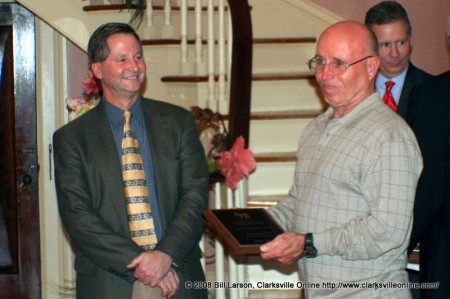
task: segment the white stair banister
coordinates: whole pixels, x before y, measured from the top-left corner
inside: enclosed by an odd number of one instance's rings
[[[238,187],[236,191],[235,192],[236,199],[235,200],[236,207],[241,208],[246,208],[247,206],[248,184],[248,179],[244,178],[238,183]],[[236,275],[236,281],[241,282],[245,282],[248,280],[245,276],[245,265],[243,264],[237,264]],[[242,298],[247,298],[249,290],[244,288],[240,288],[236,290],[238,291],[237,298],[241,299]]]
[[[154,12],[153,7],[153,0],[147,0],[146,5],[145,21],[145,25],[144,38],[147,39],[155,38],[156,33],[156,29],[153,23]]]
[[[224,9],[225,5],[224,4],[224,0],[219,0],[218,17],[219,15],[218,26],[218,86],[218,94],[219,108],[218,110],[222,113],[228,113],[228,108],[229,106],[226,100],[226,85],[225,78],[226,66],[225,43],[225,24]]]
[[[181,74],[184,75],[190,74],[188,58],[188,5],[187,0],[182,0],[180,4],[180,36],[181,40],[180,47],[180,58],[181,70]]]
[[[207,41],[208,55],[208,107],[214,111],[218,111],[218,107],[215,95],[215,55],[214,50],[215,46],[214,23],[214,0],[208,0],[208,37]]]
[[[174,32],[171,17],[171,0],[165,0],[164,3],[164,24],[161,30],[161,37],[164,38],[173,38],[174,36]]]
[[[216,238],[215,243],[215,267],[216,271],[215,280],[217,282],[223,282],[225,279],[224,254],[224,250],[222,245]],[[219,182],[215,184],[215,194],[216,192],[215,200],[215,209],[222,209],[221,188],[221,183]],[[216,288],[215,291],[215,299],[225,299],[225,288]]]
[[[197,75],[204,75],[206,71],[204,62],[203,57],[203,47],[202,40],[203,36],[202,27],[203,23],[202,12],[202,0],[195,0],[195,69]]]
[[[228,254],[228,258],[229,276],[229,282],[231,283],[238,282],[236,261],[234,260],[233,256],[229,255]],[[236,208],[235,198],[234,196],[235,194],[233,190],[229,188],[227,188],[227,203],[226,208]],[[230,299],[238,299],[239,294],[237,288],[232,288],[229,290],[230,294]]]

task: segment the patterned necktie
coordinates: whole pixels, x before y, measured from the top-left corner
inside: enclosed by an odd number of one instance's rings
[[[384,84],[386,85],[386,90],[384,95],[383,98],[384,103],[388,105],[393,111],[396,111],[397,109],[397,105],[391,92],[391,90],[395,83],[392,81],[388,81]]]
[[[142,247],[146,250],[153,249],[157,243],[151,211],[143,161],[140,152],[138,142],[131,130],[131,125],[130,123],[131,113],[125,110],[124,114],[125,120],[122,144],[122,165],[124,190],[127,206],[128,220],[132,238],[134,242]]]

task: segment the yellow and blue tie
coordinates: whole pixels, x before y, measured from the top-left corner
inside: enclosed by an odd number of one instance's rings
[[[138,141],[135,137],[131,129],[131,122],[130,124],[131,114],[129,111],[124,111],[125,122],[122,143],[122,164],[124,191],[127,204],[128,219],[132,240],[146,250],[153,249],[157,242],[151,210],[143,162],[139,147]]]

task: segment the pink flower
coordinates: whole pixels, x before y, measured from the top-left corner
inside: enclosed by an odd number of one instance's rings
[[[236,140],[233,146],[230,151],[225,151],[222,155],[217,161],[220,167],[222,173],[225,177],[227,186],[233,190],[237,189],[237,184],[242,178],[246,177],[255,170],[256,166],[256,162],[250,150],[244,148],[245,143],[244,138],[241,136],[236,139]]]
[[[97,78],[93,75],[91,71],[89,71],[88,74],[88,76],[83,80],[82,84],[83,94],[87,96],[92,95],[97,96],[100,92],[101,88],[98,83]]]

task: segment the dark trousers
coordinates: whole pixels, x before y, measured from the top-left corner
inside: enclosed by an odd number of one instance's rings
[[[419,271],[418,271],[407,269],[408,274],[408,278],[410,282],[420,283],[420,275]],[[412,299],[420,299],[420,289],[410,289],[412,297]]]

